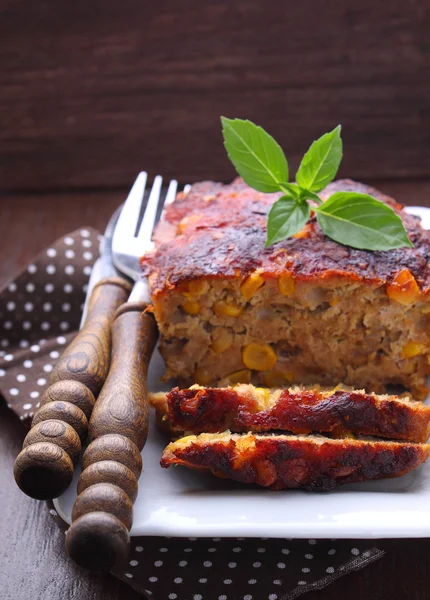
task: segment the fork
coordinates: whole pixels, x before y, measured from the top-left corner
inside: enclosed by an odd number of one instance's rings
[[[152,234],[157,218],[165,207],[176,198],[177,182],[172,179],[163,203],[161,196],[162,177],[156,176],[144,212],[142,223],[138,228],[148,174],[141,172],[137,178],[124,205],[114,233],[112,245],[114,265],[135,281],[129,300],[118,309],[112,325],[112,354],[110,371],[98,398],[89,423],[89,444],[83,456],[83,469],[78,482],[78,495],[72,511],[72,524],[66,536],[66,548],[69,555],[81,566],[92,569],[110,569],[121,562],[128,556],[133,515],[133,504],[137,496],[139,478],[142,468],[141,452],[146,442],[148,429],[147,374],[150,359],[158,337],[158,331],[154,317],[148,309],[150,298],[148,282],[141,276],[139,258],[153,247]]]

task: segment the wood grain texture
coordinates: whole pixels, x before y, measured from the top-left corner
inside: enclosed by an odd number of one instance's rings
[[[79,494],[74,504],[72,514],[72,520],[75,521],[82,516],[92,512],[102,512],[110,514],[118,518],[130,531],[133,517],[133,505],[128,495],[117,485],[105,482],[103,483],[94,483]],[[100,532],[90,532],[90,535],[98,534]]]
[[[90,458],[86,460],[84,452],[84,462],[88,465],[81,474],[78,485],[78,495],[72,511],[72,523],[66,541],[67,552],[78,564],[87,568],[110,569],[125,561],[129,551],[129,538],[120,525],[111,519],[112,514],[130,531],[132,523],[132,506],[137,496],[137,479],[133,473],[141,470],[141,460],[135,460],[134,454],[143,448],[147,438],[149,413],[146,384],[148,367],[158,336],[155,320],[151,313],[145,312],[147,305],[141,301],[122,305],[117,311],[112,327],[112,354],[110,371],[91,416],[89,431],[89,440],[103,440],[102,444],[89,446]],[[91,527],[94,512],[105,513],[105,520],[97,524],[97,530]],[[122,463],[126,457],[130,469]],[[128,448],[124,441],[125,437],[129,441]],[[97,562],[93,557],[94,552],[97,556]],[[89,554],[88,547],[93,550]]]
[[[0,188],[15,190],[127,187],[142,168],[187,182],[205,178],[230,180],[234,172],[221,143],[219,115],[247,117],[276,134],[293,167],[313,139],[342,122],[346,151],[341,175],[359,178],[422,176],[430,175],[430,154],[426,151],[430,140],[430,83],[429,4],[418,0],[363,1],[311,0],[290,3],[255,0],[205,2],[164,0],[162,11],[157,3],[128,0],[124,4],[109,0],[59,2],[53,12],[48,2],[2,1],[0,60],[0,113],[7,115],[0,129]]]
[[[77,490],[78,495],[89,487],[97,483],[111,483],[120,487],[126,493],[133,504],[137,498],[138,485],[136,477],[130,469],[116,460],[101,460],[92,464],[83,470],[79,478]]]
[[[73,474],[73,462],[69,455],[63,448],[56,444],[51,442],[43,441],[26,446],[18,455],[15,462],[13,471],[16,483],[23,492],[32,498],[40,500],[46,500],[55,498],[61,495],[69,486],[72,480]]]
[[[0,504],[2,511],[0,522],[0,585],[2,600],[26,600],[30,597],[48,600],[137,600],[143,598],[128,586],[106,574],[88,572],[77,567],[66,555],[64,548],[64,535],[49,514],[44,504],[30,499],[20,492],[13,480],[13,462],[22,445],[26,430],[16,416],[4,406],[0,406]],[[94,226],[103,229],[109,217],[124,197],[123,192],[26,195],[0,198],[0,287],[29,263],[35,255],[55,239],[82,225]],[[430,540],[382,540],[377,544],[388,552],[384,558],[368,566],[365,571],[353,572],[331,584],[328,588],[307,594],[308,600],[337,600],[344,597],[353,600],[368,598],[375,600],[429,600],[427,556],[430,550]],[[430,205],[430,181],[368,182],[391,194],[403,203]]]
[[[52,419],[57,419],[70,424],[79,436],[82,442],[84,441],[87,435],[88,427],[88,421],[82,410],[70,402],[62,401],[54,401],[45,404],[38,409],[33,417],[32,426],[34,426],[41,422]]]
[[[112,354],[110,371],[92,414],[89,427],[89,439],[93,440],[104,435],[115,433],[127,437],[141,450],[147,439],[149,410],[147,399],[146,379],[149,362],[158,336],[156,325],[152,314],[143,312],[147,306],[142,303],[130,303],[122,306],[118,311],[112,326]]]
[[[51,419],[39,423],[31,428],[24,441],[23,448],[38,442],[52,442],[67,452],[73,463],[75,465],[80,455],[82,449],[82,445],[78,435],[71,425],[59,420]]]
[[[129,468],[137,479],[138,479],[142,471],[142,459],[140,451],[134,443],[126,437],[118,434],[106,434],[101,437],[96,439],[91,442],[84,453],[82,466],[84,470],[88,469],[91,465],[100,461],[109,460],[113,460]]]
[[[73,397],[73,405],[80,409],[85,415],[88,420],[91,415],[95,401],[94,395],[84,384],[77,381],[67,380],[65,381],[59,381],[49,386],[43,394],[40,404],[41,407],[49,403],[58,401],[67,402]]]
[[[113,278],[103,280],[96,285],[92,293],[87,316],[83,327],[63,353],[52,372],[51,383],[68,380],[77,381],[84,384],[96,397],[99,393],[109,371],[111,344],[111,326],[115,312],[120,305],[125,302],[131,290],[130,284],[122,278]]]
[[[96,570],[105,570],[107,564],[114,565],[121,569],[121,560],[125,562],[129,543],[129,532],[123,521],[113,514],[116,508],[114,504],[111,512],[93,510],[94,503],[92,500],[88,511],[75,519],[74,526],[67,531],[66,545],[69,556],[73,556],[76,563],[86,569]],[[102,498],[106,503],[107,495],[105,491]]]
[[[88,422],[97,396],[106,378],[110,362],[111,340],[111,325],[116,309],[126,300],[132,286],[124,279],[118,277],[105,279],[97,283],[92,292],[87,315],[84,325],[63,353],[51,374],[51,385],[45,392],[40,406],[34,415],[32,427],[38,427],[38,433],[26,437],[24,450],[17,457],[14,469],[17,484],[23,492],[31,497],[39,499],[53,499],[65,491],[70,484],[73,474],[73,466],[77,461],[81,448],[81,444],[77,445],[75,438],[77,434],[82,442],[86,439],[88,431]],[[64,453],[68,454],[72,462],[72,468]],[[43,422],[52,423],[48,426],[42,427]],[[57,444],[58,452],[54,451],[53,444]],[[61,432],[57,428],[63,424]],[[41,439],[41,429],[45,432]],[[50,464],[51,459],[55,462]]]

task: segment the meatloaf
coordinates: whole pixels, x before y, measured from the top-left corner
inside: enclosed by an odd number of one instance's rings
[[[152,403],[161,415],[161,419],[174,431],[194,433],[217,433],[229,430],[236,433],[251,432],[288,431],[296,434],[323,433],[335,437],[364,435],[417,442],[426,442],[430,432],[430,408],[421,402],[395,396],[367,394],[362,390],[350,390],[336,389],[328,391],[296,388],[272,390],[265,388],[257,388],[249,384],[239,384],[230,388],[207,388],[195,385],[188,389],[173,388],[168,394],[160,393],[152,397]]]
[[[192,435],[170,443],[163,453],[161,465],[166,468],[172,465],[182,465],[193,469],[209,471],[218,477],[229,478],[244,483],[253,483],[276,490],[287,488],[302,488],[310,490],[329,490],[341,484],[384,478],[398,477],[415,468],[427,458],[430,452],[430,444],[419,444],[376,440],[354,439],[332,439],[320,436],[295,436],[278,434],[266,435],[252,433],[244,435],[225,432],[221,434],[204,433],[197,436]]]
[[[141,259],[143,272],[149,279],[154,312],[161,334],[160,349],[167,365],[166,377],[174,377],[185,383],[213,384],[254,383],[271,387],[288,385],[293,382],[335,385],[339,382],[382,394],[391,383],[411,391],[414,398],[423,399],[427,393],[425,378],[429,370],[430,334],[430,280],[428,264],[430,253],[430,233],[422,229],[418,219],[405,213],[397,202],[373,188],[348,180],[340,180],[329,185],[320,195],[325,199],[335,192],[346,190],[370,194],[391,207],[401,218],[415,247],[381,252],[362,251],[338,244],[325,236],[314,218],[294,237],[265,248],[267,213],[279,195],[259,193],[237,179],[230,185],[208,182],[194,184],[188,194],[179,194],[175,202],[169,206],[156,230],[154,250]]]

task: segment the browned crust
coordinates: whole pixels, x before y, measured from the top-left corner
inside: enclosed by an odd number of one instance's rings
[[[174,388],[167,396],[168,410],[167,417],[173,429],[194,433],[231,431],[240,433],[249,431],[260,432],[278,430],[301,434],[315,432],[332,434],[338,437],[351,433],[418,442],[425,442],[428,438],[430,426],[430,408],[418,402],[401,402],[394,396],[379,397],[359,391],[338,390],[328,393],[311,390],[292,391],[287,389],[282,390],[276,402],[265,410],[261,409],[251,395],[241,394],[233,388],[198,388],[184,389]]]
[[[152,297],[185,281],[197,278],[235,278],[259,269],[266,278],[277,277],[288,271],[297,280],[319,281],[340,278],[375,285],[382,285],[392,280],[398,272],[405,268],[412,272],[422,292],[428,293],[430,285],[428,265],[430,254],[430,233],[422,229],[418,219],[405,213],[393,199],[370,187],[350,180],[340,180],[329,185],[322,194],[325,199],[335,192],[347,190],[370,194],[393,208],[402,219],[414,247],[382,252],[361,251],[338,244],[325,237],[313,216],[300,237],[286,240],[265,249],[267,212],[279,195],[260,193],[248,187],[239,179],[228,185],[210,182],[194,184],[187,196],[179,195],[177,201],[167,208],[164,221],[158,226],[156,236],[156,251],[142,258],[142,272],[150,278]]]
[[[217,436],[221,439],[209,441],[207,433],[197,437],[193,436],[169,444],[162,456],[161,465],[166,468],[173,464],[182,465],[194,469],[211,471],[213,474],[249,484],[253,483],[276,490],[287,488],[301,488],[311,490],[329,490],[341,484],[385,478],[399,477],[415,468],[427,458],[430,452],[430,445],[381,441],[335,440],[324,438],[287,436],[283,435],[265,436],[251,434],[247,436],[233,435]]]

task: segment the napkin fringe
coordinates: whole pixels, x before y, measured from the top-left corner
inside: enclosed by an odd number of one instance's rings
[[[279,600],[292,600],[308,592],[322,589],[339,578],[352,572],[359,570],[381,558],[385,555],[385,551],[374,547],[368,550],[359,557],[354,557],[344,564],[336,571],[312,583],[301,586],[297,586],[295,589],[280,597]],[[150,600],[155,600],[152,596]],[[367,556],[363,557],[365,553]]]

